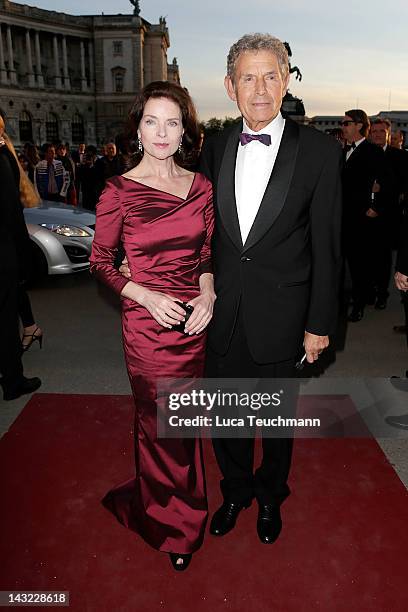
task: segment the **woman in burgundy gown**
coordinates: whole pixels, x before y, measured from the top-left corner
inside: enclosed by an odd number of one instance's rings
[[[156,382],[159,377],[191,378],[203,376],[206,325],[210,322],[215,297],[210,262],[210,244],[213,227],[212,189],[210,183],[202,174],[188,172],[182,165],[197,150],[200,136],[194,107],[188,94],[180,86],[164,82],[154,82],[147,86],[136,99],[130,114],[130,122],[138,142],[140,162],[126,174],[109,179],[96,208],[96,229],[91,258],[91,271],[122,297],[122,322],[125,357],[136,408],[135,427],[135,451],[136,477],[111,490],[102,502],[112,511],[121,523],[138,533],[154,548],[169,553],[175,570],[183,570],[202,543],[207,516],[207,506],[201,443],[200,439],[169,439],[157,437],[156,403]],[[119,242],[123,244],[131,274],[130,281],[113,266]],[[186,317],[178,301],[190,304],[195,308],[186,325],[186,334],[172,328]]]

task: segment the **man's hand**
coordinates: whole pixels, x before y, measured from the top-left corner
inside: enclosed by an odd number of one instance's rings
[[[370,208],[366,211],[366,216],[373,218],[378,217],[378,214],[374,209]]]
[[[308,363],[312,363],[317,360],[321,352],[329,346],[329,336],[321,336],[314,334],[310,333],[306,331],[304,337],[304,346],[306,357]]]
[[[185,326],[185,331],[191,335],[201,333],[206,327],[212,318],[213,308],[216,297],[214,293],[215,292],[208,291],[200,293],[196,298],[189,301],[188,304],[194,307],[194,310],[187,322]]]
[[[402,291],[407,291],[408,289],[408,276],[401,273],[397,271],[394,276],[395,284],[397,288],[398,289]]]
[[[128,265],[128,261],[126,256],[125,256],[119,268],[119,272],[126,278],[130,279],[131,277],[130,269]]]

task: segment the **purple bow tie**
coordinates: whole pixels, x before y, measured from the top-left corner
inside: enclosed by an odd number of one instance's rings
[[[242,145],[244,146],[250,142],[256,140],[267,146],[271,145],[271,136],[268,134],[251,134],[243,132],[242,131],[239,136],[241,144]]]

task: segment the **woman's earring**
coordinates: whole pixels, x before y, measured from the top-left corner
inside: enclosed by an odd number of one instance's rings
[[[138,149],[139,153],[142,153],[143,151],[143,146],[141,141],[139,137],[138,139]]]
[[[183,148],[182,143],[183,137],[182,137],[179,144],[178,149],[178,153],[181,155],[183,151]]]

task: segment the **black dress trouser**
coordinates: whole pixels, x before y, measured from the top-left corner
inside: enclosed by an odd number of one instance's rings
[[[223,477],[220,483],[224,499],[230,502],[245,503],[256,497],[260,504],[271,504],[279,507],[290,493],[287,481],[290,469],[293,443],[293,438],[262,438],[263,455],[261,463],[254,473],[254,437],[250,438],[213,438],[213,446],[216,458]],[[295,359],[280,362],[261,364],[255,362],[249,350],[242,318],[242,309],[240,308],[228,352],[221,356],[208,347],[206,365],[206,377],[214,378],[292,378],[296,376],[294,367]]]

